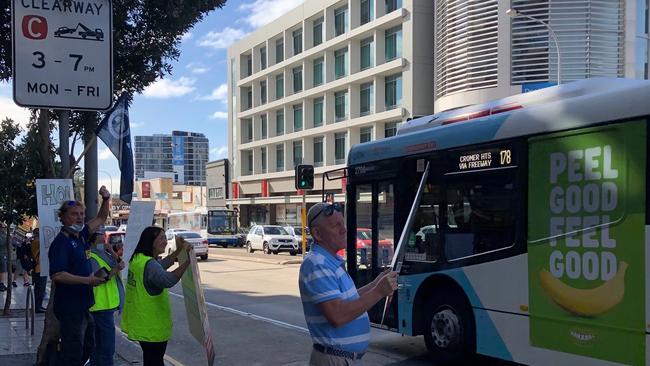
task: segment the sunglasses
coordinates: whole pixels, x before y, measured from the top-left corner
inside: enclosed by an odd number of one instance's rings
[[[308,227],[311,227],[312,224],[319,215],[323,214],[326,216],[331,216],[335,211],[338,212],[342,212],[343,210],[343,206],[339,203],[335,203],[327,205],[316,214],[308,223]]]
[[[70,200],[72,201],[67,201],[66,204],[67,206],[74,207],[78,205],[76,201],[74,201]]]

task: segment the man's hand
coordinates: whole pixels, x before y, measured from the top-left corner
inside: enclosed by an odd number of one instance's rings
[[[91,285],[89,286],[94,287],[105,283],[107,281],[103,278],[102,278],[94,276],[94,274],[90,274],[92,275],[88,276],[88,285]]]
[[[391,295],[398,288],[397,279],[397,272],[393,271],[385,271],[377,278],[380,278],[377,283],[375,287],[383,297]]]
[[[103,200],[108,200],[110,197],[110,193],[105,186],[101,186],[99,193]]]

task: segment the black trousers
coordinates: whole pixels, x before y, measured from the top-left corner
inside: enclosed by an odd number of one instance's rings
[[[47,282],[47,276],[42,276],[36,271],[33,275],[32,281],[34,285],[35,307],[36,309],[43,308],[43,299],[45,294]]]
[[[143,366],[164,366],[164,357],[166,350],[167,345],[167,341],[161,342],[150,342],[138,341],[141,347],[143,352]]]
[[[59,321],[60,325],[61,350],[59,356],[58,365],[65,366],[83,366],[88,359],[94,346],[94,322],[90,312],[88,310],[80,312],[59,314],[55,314]]]

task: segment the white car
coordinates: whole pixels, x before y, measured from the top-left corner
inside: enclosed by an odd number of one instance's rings
[[[262,250],[267,254],[277,254],[280,252],[289,252],[293,257],[299,252],[299,247],[298,243],[292,234],[288,233],[283,227],[275,225],[257,225],[252,227],[247,236],[246,243],[248,253],[252,253],[256,250]]]
[[[193,246],[195,254],[203,260],[208,260],[208,243],[207,239],[203,239],[199,233],[184,230],[178,231],[173,231],[173,229],[169,229],[166,234],[167,240],[167,245],[165,249],[165,253],[170,254],[176,250],[176,236],[180,237],[184,239]]]
[[[299,226],[285,226],[284,228],[289,234],[293,235],[295,239],[298,244],[299,249],[299,253],[302,252],[302,228]],[[313,241],[313,239],[310,234],[308,229],[306,235],[306,249],[308,252],[310,248]]]

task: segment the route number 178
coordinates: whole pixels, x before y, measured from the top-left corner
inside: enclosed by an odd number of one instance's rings
[[[507,165],[511,164],[512,161],[511,150],[501,150],[500,153],[500,159],[501,165]]]

